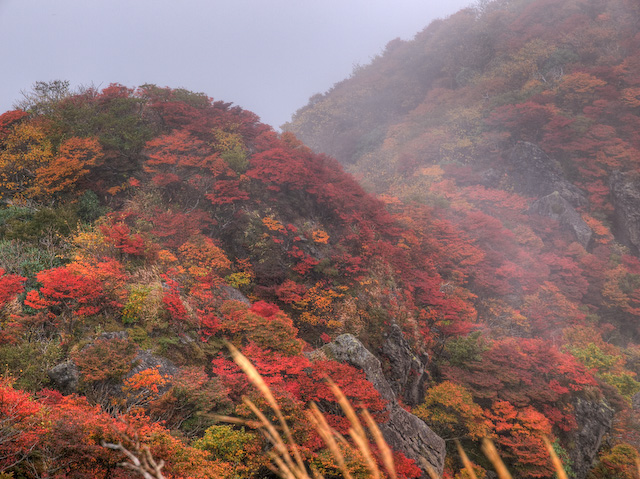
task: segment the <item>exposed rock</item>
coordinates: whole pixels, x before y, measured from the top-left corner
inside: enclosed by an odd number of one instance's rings
[[[383,374],[380,361],[369,351],[362,344],[357,338],[349,334],[343,334],[322,348],[326,355],[339,361],[348,363],[363,370],[367,378],[388,403],[389,419],[387,423],[379,425],[384,437],[391,447],[401,452],[421,466],[421,458],[425,459],[440,475],[443,471],[445,454],[445,442],[426,425],[421,419],[405,410],[398,404],[395,394]]]
[[[339,336],[322,348],[328,357],[340,362],[346,362],[364,371],[368,380],[376,389],[380,393],[381,397],[390,403],[396,403],[397,399],[389,383],[384,376],[379,359],[374,356],[356,337],[350,334],[344,334]]]
[[[635,394],[632,397],[632,408],[636,411],[640,410],[640,392]]]
[[[575,474],[576,479],[585,479],[592,465],[602,441],[603,436],[611,429],[613,421],[614,412],[605,402],[595,402],[578,399],[574,405],[577,424],[577,430],[574,437],[574,447],[570,454],[571,459],[573,463],[572,467]]]
[[[237,289],[227,285],[221,286],[225,294],[227,299],[230,300],[238,301],[247,305],[251,307],[251,302],[242,292]]]
[[[623,173],[615,170],[610,177],[610,186],[612,201],[614,208],[615,234],[617,240],[631,248],[636,255],[640,252],[640,178],[637,174]]]
[[[585,206],[588,202],[585,195],[581,190],[564,178],[562,169],[557,161],[550,158],[536,145],[526,142],[519,142],[514,148],[509,158],[511,169],[509,175],[516,190],[527,195],[539,197],[548,195],[556,191],[574,207]]]
[[[51,368],[47,373],[55,388],[64,394],[71,394],[77,391],[80,374],[77,367],[73,361],[67,360]]]
[[[529,212],[552,218],[557,221],[564,227],[572,232],[575,236],[577,240],[583,247],[587,248],[591,241],[593,232],[580,215],[567,200],[565,200],[556,190],[554,192],[535,201],[529,208]]]
[[[97,340],[104,341],[102,340],[106,341],[110,340],[117,339],[123,340],[128,338],[128,334],[127,331],[122,330],[124,331],[108,332],[104,332],[100,334],[97,338]]]
[[[157,368],[159,373],[164,376],[174,377],[178,373],[178,369],[172,361],[152,354],[150,350],[141,350],[135,357],[133,361],[134,366],[131,371],[127,375],[128,378],[144,370],[152,368]]]
[[[481,184],[489,188],[498,188],[503,176],[503,173],[497,170],[491,168],[484,171],[480,174]]]
[[[426,368],[426,364],[429,358],[419,358],[412,350],[405,338],[400,328],[397,324],[393,324],[390,329],[382,348],[382,354],[387,358],[391,368],[390,374],[393,379],[391,386],[397,397],[401,393],[405,403],[413,406],[418,404],[423,400],[424,392],[424,383],[427,377]]]

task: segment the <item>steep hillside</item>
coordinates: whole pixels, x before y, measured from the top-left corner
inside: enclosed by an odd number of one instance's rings
[[[251,113],[201,94],[149,85],[69,92],[64,82],[38,83],[19,109],[0,116],[0,363],[5,365],[0,388],[0,473],[21,477],[134,477],[134,473],[116,466],[123,456],[100,445],[103,440],[135,448],[137,439],[166,463],[165,476],[251,478],[269,475],[268,440],[249,426],[217,424],[220,415],[254,421],[246,396],[272,417],[269,407],[230,358],[224,342],[233,343],[252,360],[284,410],[305,465],[333,478],[345,475],[304,412],[313,400],[336,431],[347,438],[349,426],[324,378],[331,377],[355,405],[369,409],[393,448],[399,477],[418,477],[421,456],[446,477],[465,477],[453,440],[460,440],[482,477],[492,468],[477,446],[481,437],[490,436],[516,477],[554,477],[542,436],[547,435],[573,478],[631,477],[639,444],[635,407],[640,389],[640,259],[638,152],[640,9],[635,1],[504,0],[484,3],[429,26],[411,42],[392,41],[382,56],[299,111],[285,133],[278,134]],[[368,477],[367,458],[347,441],[339,443],[352,477]],[[372,196],[330,156],[334,156],[379,197]]]
[[[607,402],[617,410],[613,431],[607,436],[593,477],[608,477],[615,462],[631,467],[633,453],[624,442],[637,447],[637,419],[630,400],[639,391],[638,370],[640,271],[638,230],[640,136],[640,8],[637,2],[587,0],[553,1],[538,0],[488,1],[431,24],[412,41],[393,40],[381,56],[299,110],[285,127],[316,151],[334,155],[368,190],[377,192],[405,225],[428,225],[415,211],[425,212],[463,233],[468,245],[479,251],[462,276],[452,276],[441,288],[464,288],[477,313],[477,332],[448,342],[434,364],[435,377],[444,382],[427,390],[427,398],[449,382],[467,390],[489,419],[498,408],[515,407],[521,415],[531,401],[516,393],[520,384],[533,385],[529,359],[514,371],[515,358],[531,358],[530,344],[555,345],[587,367],[606,391]],[[522,474],[544,476],[545,472],[521,463],[530,461],[511,439],[504,438],[497,429],[498,440],[519,459]],[[558,413],[538,408],[556,428],[567,430],[569,438],[577,425],[561,421]],[[578,454],[570,453],[577,477],[585,477],[588,467]],[[576,412],[583,407],[577,401],[560,410]],[[600,437],[596,438],[585,450],[599,446]],[[583,423],[576,430],[589,430]]]
[[[264,441],[258,434],[215,424],[215,415],[248,416],[242,396],[258,396],[228,356],[223,341],[231,341],[251,358],[287,411],[308,463],[332,476],[337,467],[322,449],[320,439],[303,416],[303,408],[313,399],[339,433],[347,434],[348,425],[323,378],[332,377],[356,405],[368,408],[393,437],[399,475],[413,477],[420,473],[412,460],[424,454],[436,469],[443,469],[444,443],[419,418],[404,411],[400,405],[422,403],[429,355],[439,355],[447,341],[473,330],[476,311],[461,280],[482,255],[463,232],[418,206],[411,218],[367,194],[333,159],[313,153],[290,134],[279,135],[250,113],[199,94],[146,85],[134,90],[115,84],[101,91],[68,92],[64,82],[39,83],[21,109],[0,114],[0,316],[0,359],[5,365],[4,393],[0,470],[21,476],[86,477],[114,474],[129,477],[127,471],[113,468],[121,457],[100,447],[101,440],[130,442],[136,436],[151,446],[154,456],[166,459],[168,477],[251,476],[265,474]],[[349,332],[384,361],[371,374],[390,377],[391,385],[373,387],[356,366],[330,360],[341,355],[339,348],[310,352]],[[576,370],[560,381],[565,384],[595,384],[571,357],[551,349]],[[397,427],[408,422],[432,443],[415,450]],[[364,459],[355,450],[348,453],[350,467],[364,469]],[[567,402],[574,394],[567,391],[557,398]]]

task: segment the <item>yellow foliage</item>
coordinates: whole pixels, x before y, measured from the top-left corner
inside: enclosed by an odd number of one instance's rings
[[[213,134],[215,140],[211,145],[219,152],[224,152],[231,151],[237,148],[244,150],[245,147],[242,135],[240,133],[236,133],[232,131],[227,131],[219,129],[214,129]],[[233,130],[233,128],[228,128],[228,130]]]
[[[34,172],[49,163],[54,157],[52,144],[48,139],[46,133],[43,128],[33,122],[23,122],[14,127],[4,141],[3,147],[0,151],[0,196],[21,194],[28,198],[32,196],[26,192],[34,185]]]
[[[211,238],[199,235],[193,237],[178,249],[185,263],[188,272],[195,278],[201,279],[209,275],[219,275],[229,270],[232,264],[222,249],[217,246]]]
[[[336,305],[336,301],[344,296],[344,294],[333,289],[325,287],[322,283],[319,282],[305,292],[303,299],[293,304],[294,308],[302,312],[300,317],[303,322],[314,325],[315,324],[326,323],[331,320],[335,321],[334,309]],[[336,322],[332,323],[335,327],[340,327]]]
[[[424,420],[440,435],[445,439],[464,437],[476,440],[486,436],[487,432],[487,427],[482,408],[473,402],[472,394],[462,386],[449,381],[445,381],[425,391],[425,402],[413,410],[414,414]]]
[[[144,390],[148,391],[151,393],[158,394],[159,388],[164,386],[167,382],[166,377],[161,375],[157,367],[155,368],[150,368],[143,370],[124,380],[124,391],[133,392]]]
[[[312,238],[314,242],[322,244],[327,244],[329,240],[329,236],[325,231],[321,230],[316,230],[311,233],[312,234]]]
[[[282,233],[286,233],[286,228],[277,220],[271,217],[266,217],[262,218],[262,223],[271,231],[279,232]]]

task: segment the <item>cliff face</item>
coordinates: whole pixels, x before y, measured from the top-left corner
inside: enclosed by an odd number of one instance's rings
[[[439,474],[443,473],[445,454],[445,441],[436,434],[421,419],[402,408],[398,401],[393,389],[402,382],[402,377],[393,377],[390,382],[383,373],[380,361],[357,340],[353,335],[346,334],[338,337],[321,349],[329,357],[352,365],[363,370],[367,378],[379,392],[382,397],[387,401],[388,421],[379,425],[387,443],[396,450],[403,452],[408,458],[412,459],[422,468],[424,477],[429,477],[428,471],[424,470],[422,463],[423,458]],[[399,354],[393,355],[397,360],[392,364],[396,369],[409,370],[414,366],[410,357],[412,353],[407,344],[401,344],[393,349]]]
[[[624,173],[616,171],[611,175],[610,182],[611,195],[614,212],[614,221],[616,237],[624,244],[628,246],[637,256],[640,251],[640,180],[635,172]]]

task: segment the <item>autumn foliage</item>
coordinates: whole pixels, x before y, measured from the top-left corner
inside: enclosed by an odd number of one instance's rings
[[[130,477],[116,451],[100,448],[101,439],[117,443],[138,434],[166,464],[166,477],[261,477],[266,474],[265,441],[254,430],[216,424],[215,416],[253,417],[242,397],[249,396],[267,415],[274,414],[226,352],[230,342],[249,357],[286,412],[306,462],[331,476],[339,469],[304,414],[313,401],[338,433],[348,435],[349,425],[324,378],[332,378],[358,408],[366,407],[380,424],[388,420],[387,404],[359,369],[332,360],[316,349],[345,332],[356,335],[379,359],[400,398],[415,383],[412,411],[446,439],[460,439],[479,468],[486,468],[475,441],[489,435],[518,477],[551,477],[553,473],[541,436],[548,436],[560,452],[573,453],[581,419],[578,404],[611,405],[618,415],[593,477],[628,474],[639,442],[631,400],[639,390],[640,262],[619,232],[609,187],[614,171],[635,172],[640,149],[638,8],[631,1],[486,1],[430,25],[412,41],[393,40],[383,54],[298,112],[282,134],[259,122],[254,114],[202,94],[150,85],[65,91],[64,82],[38,83],[30,104],[0,116],[0,363],[5,369],[0,390],[0,471],[24,477],[110,477]],[[536,145],[547,157],[559,195],[565,194],[572,221],[589,234],[585,241],[558,211],[540,215],[532,205],[543,196],[518,168],[512,154],[523,141]],[[414,366],[402,385],[394,376],[392,331],[399,331]],[[416,465],[394,451],[400,475],[415,477]],[[355,478],[365,462],[345,443]],[[447,459],[445,477],[463,477],[456,459]]]

